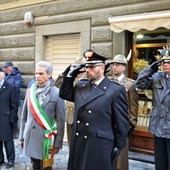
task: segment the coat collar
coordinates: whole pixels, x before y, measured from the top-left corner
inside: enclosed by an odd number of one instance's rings
[[[90,102],[100,96],[105,94],[108,88],[110,80],[108,78],[104,78],[100,84],[91,92],[90,91],[90,81],[87,81],[86,84],[83,85],[80,91],[80,93],[82,96],[84,100],[83,101],[81,105],[79,106],[81,107],[86,104]]]

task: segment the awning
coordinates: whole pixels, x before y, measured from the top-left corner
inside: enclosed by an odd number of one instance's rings
[[[121,32],[125,30],[132,31],[130,32],[135,32],[142,29],[151,30],[157,29],[158,28],[163,27],[167,29],[170,29],[170,10],[166,10],[168,11],[163,11],[146,13],[130,15],[118,16],[113,17],[109,17],[109,21],[111,30],[117,33]]]

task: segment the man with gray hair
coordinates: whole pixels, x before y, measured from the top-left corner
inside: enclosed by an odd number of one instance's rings
[[[53,86],[50,80],[52,73],[53,69],[51,64],[45,61],[41,61],[36,64],[35,76],[35,80],[30,83],[28,88],[23,106],[22,115],[21,114],[20,134],[19,138],[22,149],[23,147],[24,154],[30,157],[33,165],[33,170],[42,170],[46,169],[51,170],[53,164],[54,158],[54,154],[57,154],[62,146],[63,139],[64,135],[65,115],[65,105],[64,101],[59,96],[59,90],[57,87]]]

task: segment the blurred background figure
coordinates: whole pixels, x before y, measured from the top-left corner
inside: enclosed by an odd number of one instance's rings
[[[130,119],[128,133],[128,137],[132,134],[134,129],[137,124],[138,110],[138,96],[137,92],[134,87],[134,80],[131,79],[126,77],[125,72],[127,64],[127,61],[126,57],[120,54],[119,54],[115,56],[111,62],[111,64],[113,75],[113,80],[119,83],[125,87],[127,93],[128,105],[128,110]],[[117,161],[117,170],[127,170],[129,169],[128,160],[128,151],[129,149],[128,140],[127,138],[127,142],[126,146],[122,151]]]
[[[4,162],[3,144],[4,144],[7,158],[8,162],[6,165],[6,168],[10,168],[14,166],[15,156],[15,151],[13,137],[13,129],[17,119],[18,119],[17,115],[18,107],[17,95],[17,91],[15,86],[7,82],[4,78],[5,78],[5,74],[2,68],[0,68],[0,164],[1,166]]]
[[[15,85],[17,89],[17,94],[18,98],[17,96],[18,102],[18,116],[20,120],[21,109],[20,94],[20,90],[22,82],[22,76],[18,68],[16,67],[14,67],[13,63],[11,61],[7,61],[7,63],[6,61],[2,67],[4,69],[5,73],[5,80],[9,83]],[[14,126],[13,139],[14,137],[14,139],[18,137],[18,121],[17,121]]]

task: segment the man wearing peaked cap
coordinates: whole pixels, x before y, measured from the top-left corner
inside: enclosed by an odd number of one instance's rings
[[[169,104],[170,102],[170,49],[168,46],[164,47],[161,53],[162,57],[162,60],[154,62],[149,66],[143,69],[139,74],[137,79],[135,83],[137,89],[138,88],[144,90],[152,90],[152,95],[153,107],[150,113],[149,126],[149,132],[154,135],[154,148],[155,166],[156,170],[170,169],[170,116],[169,112],[170,108]],[[161,63],[162,71],[158,71],[158,68]]]
[[[17,115],[18,107],[17,96],[17,92],[16,87],[7,82],[4,78],[5,78],[5,74],[2,68],[0,68],[0,118],[1,116],[0,123],[0,166],[4,163],[4,159],[3,146],[5,146],[5,149],[7,157],[8,162],[6,166],[6,168],[10,168],[14,166],[15,156],[15,151],[13,137],[13,130],[15,123],[18,118]],[[4,134],[4,130],[5,128],[5,132]]]
[[[125,56],[121,54],[117,54],[119,55],[116,55],[110,63],[111,63],[113,75],[113,80],[117,80],[115,81],[121,84],[125,87],[128,98],[129,115],[130,119],[128,131],[128,137],[131,135],[137,123],[138,111],[138,95],[134,87],[134,80],[131,79],[126,76],[124,72],[125,72],[127,63],[127,60]],[[127,170],[129,169],[128,160],[128,138],[127,140],[127,144],[125,148],[122,151],[117,161],[117,169],[122,170]]]
[[[105,170],[103,169],[111,170],[115,170],[115,162],[121,150],[126,145],[127,129],[129,121],[128,112],[128,108],[126,96],[126,92],[124,87],[110,80],[104,75],[105,71],[105,62],[106,58],[98,54],[92,50],[87,50],[82,54],[86,59],[85,64],[81,64],[72,71],[70,73],[68,67],[64,73],[64,77],[63,82],[60,89],[60,97],[66,100],[74,102],[75,108],[74,119],[72,129],[72,141],[71,139],[68,167],[69,170]],[[75,85],[75,77],[82,72],[78,72],[80,71],[84,66],[85,68],[87,79],[81,79]]]

